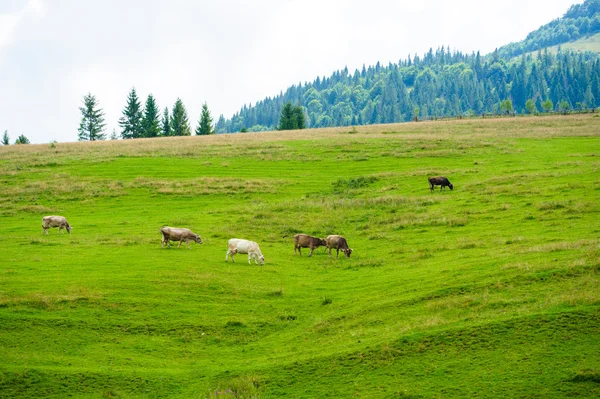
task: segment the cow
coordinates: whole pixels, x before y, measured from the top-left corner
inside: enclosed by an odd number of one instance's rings
[[[331,250],[336,248],[336,258],[338,257],[340,249],[345,255],[345,256],[349,258],[353,250],[349,248],[346,240],[344,237],[337,235],[330,235],[325,238],[325,240],[328,251],[329,256],[331,257]]]
[[[294,253],[295,255],[297,250],[302,257],[301,248],[309,248],[310,252],[309,257],[312,256],[314,250],[320,246],[326,246],[326,240],[316,237],[304,234],[297,234],[293,236],[294,242]]]
[[[57,233],[64,229],[70,234],[72,228],[67,221],[65,217],[61,216],[46,216],[42,218],[42,222],[43,234],[48,235],[48,229],[51,228],[58,227]]]
[[[260,249],[258,244],[255,242],[243,239],[232,238],[228,242],[228,248],[226,254],[226,262],[228,262],[229,255],[231,255],[231,259],[235,264],[234,255],[238,253],[244,254],[248,254],[248,262],[250,265],[253,258],[256,264],[264,265],[264,261],[265,259]]]
[[[448,187],[452,190],[453,190],[453,186],[446,177],[438,176],[436,177],[429,177],[428,179],[430,187],[430,191],[433,192],[434,190],[434,186],[439,185],[440,187],[440,191],[447,186]]]
[[[190,230],[186,228],[179,228],[164,226],[160,230],[162,235],[161,246],[163,249],[165,244],[169,247],[170,245],[170,240],[175,241],[179,241],[178,248],[180,247],[182,242],[186,242],[188,246],[188,249],[190,249],[190,241],[193,241],[199,244],[203,244],[201,237]]]

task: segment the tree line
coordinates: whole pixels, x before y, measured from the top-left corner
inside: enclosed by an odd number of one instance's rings
[[[498,114],[503,112],[502,101],[510,100],[513,113],[535,113],[547,109],[548,104],[554,104],[550,110],[558,110],[560,105],[572,109],[596,108],[600,103],[600,60],[597,54],[558,50],[555,54],[547,50],[510,59],[505,58],[497,51],[483,58],[479,53],[465,54],[440,47],[435,53],[432,49],[422,57],[416,56],[384,67],[379,64],[350,73],[347,68],[335,72],[329,77],[318,78],[311,83],[294,85],[276,97],[268,97],[252,106],[245,106],[228,121],[221,115],[216,125],[217,132],[236,132],[243,128],[249,131],[271,130],[278,126],[280,109],[289,102],[305,107],[308,127],[348,126],[408,121],[418,117],[466,116],[476,114]]]
[[[121,131],[119,135],[114,129],[109,138],[115,140],[119,138],[126,139],[179,136],[190,136],[192,132],[186,108],[179,97],[170,111],[168,107],[161,113],[153,95],[149,94],[143,107],[135,89],[133,87],[128,95],[125,107],[118,122]],[[89,92],[83,99],[83,106],[79,108],[82,116],[78,131],[78,140],[85,141],[105,140],[107,138],[105,130],[106,125],[104,111],[100,108],[96,97]],[[205,102],[202,107],[200,118],[194,133],[198,135],[209,135],[215,133],[213,119]]]

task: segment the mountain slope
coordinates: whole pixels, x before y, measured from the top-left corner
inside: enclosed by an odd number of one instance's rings
[[[572,5],[562,18],[558,18],[534,31],[529,34],[523,41],[506,45],[499,49],[500,54],[505,57],[514,57],[526,53],[553,46],[577,41],[596,34],[600,32],[600,0],[588,0],[583,3]],[[574,46],[573,48],[577,50],[583,50]]]
[[[515,113],[541,112],[546,101],[552,110],[580,108],[594,108],[600,105],[600,65],[597,54],[581,54],[563,49],[559,52],[538,51],[540,43],[561,44],[557,40],[585,39],[582,35],[596,32],[600,27],[600,0],[589,0],[582,4],[571,7],[564,17],[551,22],[532,33],[522,42],[509,44],[486,56],[449,51],[443,47],[428,52],[421,57],[410,58],[385,66],[379,64],[351,72],[347,68],[334,72],[330,77],[316,78],[314,82],[291,86],[283,94],[257,102],[254,106],[245,106],[228,121],[222,115],[217,122],[217,132],[235,132],[245,129],[251,131],[274,130],[278,124],[280,110],[286,102],[303,105],[309,127],[342,126],[400,122],[425,118],[506,112],[511,110],[501,109],[501,103],[509,99]],[[526,108],[527,100],[532,100],[533,104]]]

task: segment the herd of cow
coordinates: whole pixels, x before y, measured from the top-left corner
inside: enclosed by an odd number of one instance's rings
[[[297,234],[293,236],[294,242],[294,255],[297,251],[302,256],[301,248],[309,248],[310,252],[308,256],[312,256],[314,250],[322,245],[327,248],[329,257],[331,255],[331,250],[336,249],[336,259],[342,250],[346,257],[350,257],[352,250],[349,246],[345,238],[339,235],[330,235],[323,239],[305,234]],[[265,259],[261,251],[259,246],[256,242],[243,239],[232,238],[228,242],[225,259],[227,263],[230,255],[233,262],[235,262],[234,255],[239,254],[248,254],[248,263],[251,264],[251,260],[255,260],[255,264],[263,265]],[[178,247],[184,242],[189,246],[192,241],[202,245],[202,238],[187,228],[179,228],[164,226],[160,230],[162,236],[161,247],[170,246],[170,241],[179,242]],[[58,233],[63,229],[70,233],[72,228],[64,216],[44,216],[42,220],[43,233],[48,234],[48,229],[58,227]],[[439,185],[441,190],[447,186],[452,190],[453,186],[446,177],[428,177],[431,192],[434,190],[434,186]]]
[[[297,251],[301,255],[301,248],[309,248],[310,252],[309,256],[312,256],[314,250],[321,246],[326,246],[331,257],[331,250],[336,248],[336,259],[339,255],[340,250],[349,258],[352,251],[348,246],[347,242],[344,237],[337,235],[331,235],[323,239],[304,234],[297,234],[293,236],[294,242],[294,255]],[[234,263],[234,255],[239,254],[248,254],[248,263],[251,264],[251,260],[254,260],[256,264],[264,265],[265,258],[256,242],[243,239],[232,238],[228,242],[225,260],[228,261],[230,256]],[[189,229],[164,226],[159,230],[162,236],[161,247],[170,246],[170,241],[179,242],[178,249],[184,241],[189,246],[192,241],[202,245],[203,242],[200,235],[196,234]],[[50,228],[58,228],[57,233],[64,229],[70,234],[72,228],[64,216],[44,216],[42,220],[43,233],[47,234]]]

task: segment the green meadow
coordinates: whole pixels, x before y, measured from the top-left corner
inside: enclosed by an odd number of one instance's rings
[[[531,398],[600,397],[600,119],[592,115],[425,122],[315,130],[118,141],[9,146],[0,149],[0,398]],[[351,258],[329,258],[322,247],[311,257],[294,255],[292,236],[300,232],[322,237],[332,234],[344,235],[353,251]],[[266,265],[248,264],[246,255],[236,255],[236,263],[225,262],[227,239],[235,237],[259,242]],[[205,243],[161,249],[161,226],[190,227]],[[42,235],[41,220],[44,215],[64,215],[73,227],[72,233]],[[447,176],[455,189],[430,192],[427,176]]]

